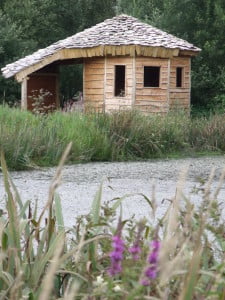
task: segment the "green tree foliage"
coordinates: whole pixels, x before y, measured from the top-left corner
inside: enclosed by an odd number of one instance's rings
[[[192,89],[192,98],[193,104],[211,108],[215,105],[215,101],[220,102],[225,100],[225,58],[225,29],[225,2],[222,0],[166,0],[164,3],[164,10],[161,21],[162,27],[179,36],[193,43],[201,48],[202,50],[201,54],[194,59],[192,68],[193,72]]]
[[[192,66],[192,103],[196,106],[211,108],[217,103],[225,104],[225,30],[225,0],[103,0],[25,0],[21,1],[15,0],[0,0],[0,63],[1,67],[40,48],[45,47],[54,42],[81,31],[117,14],[127,13],[177,36],[185,39],[203,49],[199,56],[193,59]],[[5,80],[0,74],[0,101],[6,98],[13,100],[18,97],[18,85],[12,80]],[[81,88],[81,80],[82,72],[81,68],[71,69],[61,71],[64,92],[70,90],[74,84],[73,77],[76,73],[77,90]]]
[[[103,0],[105,1],[99,0],[78,0],[78,4],[79,6],[81,19],[80,30],[82,30],[86,28],[88,28],[96,24],[105,20],[105,19],[113,17],[115,13],[116,0]]]
[[[4,66],[5,64],[10,62],[19,58],[18,53],[18,47],[22,42],[20,38],[21,28],[19,27],[0,9],[0,68]],[[18,95],[19,88],[17,83],[13,80],[5,80],[1,74],[0,77],[0,98],[3,103],[7,98],[13,102],[18,98],[19,94]]]
[[[140,19],[144,21],[146,21],[152,24],[153,25],[157,23],[162,13],[163,0],[118,0],[117,3],[116,10],[117,14],[125,13],[129,15],[131,15]]]
[[[57,12],[61,26],[64,30],[64,37],[72,35],[105,20],[106,18],[110,18],[115,15],[114,8],[116,1],[114,0],[104,0],[106,1],[98,0],[68,0],[58,5]],[[81,65],[73,65],[61,67],[60,72],[60,84],[61,98],[68,99],[74,96],[78,91],[82,91],[83,87],[82,80],[82,75],[83,73]]]
[[[14,61],[50,44],[80,31],[115,15],[115,10],[116,0],[94,0],[68,0],[64,1],[58,0],[25,0],[21,1],[15,0],[5,1],[1,0],[0,5],[1,12],[0,17],[0,52],[1,56],[0,61],[1,68],[6,64]],[[61,80],[63,84],[62,93],[69,95],[68,90],[77,90],[82,89],[82,68],[64,68],[61,72]],[[18,89],[18,85],[12,80],[5,80],[0,74],[0,103],[5,99],[12,100],[19,98]],[[6,90],[8,91],[6,96]]]
[[[211,109],[217,104],[225,106],[225,29],[225,4],[224,0],[169,0],[159,1],[153,0],[147,1],[135,0],[131,1],[125,0],[118,0],[117,12],[123,12],[131,14],[181,38],[185,39],[201,48],[202,52],[197,57],[192,60],[192,104],[196,106]]]

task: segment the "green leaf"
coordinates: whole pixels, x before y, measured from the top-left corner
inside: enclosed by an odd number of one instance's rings
[[[60,197],[56,192],[55,194],[55,204],[54,206],[56,219],[56,223],[59,231],[64,230],[64,223],[62,211],[61,201]]]
[[[52,257],[55,251],[55,249],[59,242],[63,240],[62,237],[65,234],[61,233],[51,239],[51,240],[47,253],[44,253],[42,257],[38,258],[37,256],[33,267],[33,279],[36,287],[38,286],[41,276],[44,275],[45,269],[48,262]]]
[[[27,218],[26,216],[25,213],[28,208],[30,204],[30,201],[29,200],[25,202],[25,204],[20,207],[19,219],[20,218],[28,219]]]
[[[91,219],[93,223],[94,224],[98,224],[100,216],[101,203],[102,195],[103,186],[103,182],[102,181],[98,190],[92,203],[91,212],[90,210]]]
[[[184,284],[183,291],[182,289],[181,295],[179,299],[186,300],[192,300],[195,292],[195,288],[197,280],[198,270],[199,272],[201,258],[202,254],[202,249],[199,245],[199,248],[195,251],[194,252],[191,261],[188,273],[187,274]]]
[[[9,243],[11,247],[17,249],[17,254],[21,261],[20,244],[19,226],[17,210],[13,195],[10,188],[10,184],[8,174],[8,172],[4,155],[2,151],[1,152],[1,164],[3,175],[4,181],[4,185],[7,195],[7,203],[6,205],[8,212],[9,217],[8,232]],[[14,266],[11,265],[11,272],[13,273]],[[13,260],[10,261],[13,262]]]
[[[2,250],[5,251],[7,250],[8,242],[8,236],[4,231],[2,234]]]

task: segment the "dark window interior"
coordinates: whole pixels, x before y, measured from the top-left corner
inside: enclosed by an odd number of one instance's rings
[[[183,68],[181,67],[177,67],[176,70],[176,87],[182,87],[182,78]]]
[[[160,83],[160,67],[146,66],[144,68],[144,87],[159,87]]]
[[[115,68],[115,96],[125,97],[125,66],[123,65],[116,65]]]

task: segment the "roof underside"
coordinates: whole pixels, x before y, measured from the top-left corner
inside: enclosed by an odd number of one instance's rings
[[[121,15],[110,19],[108,19],[103,22],[63,40],[61,40],[43,49],[38,50],[31,55],[25,57],[11,64],[6,65],[2,70],[3,76],[7,78],[16,75],[17,80],[20,81],[29,74],[57,60],[96,56],[115,55],[139,55],[157,57],[165,57],[178,56],[181,52],[191,55],[195,55],[201,50],[184,40],[178,38],[149,25],[141,22],[136,18],[125,15]]]

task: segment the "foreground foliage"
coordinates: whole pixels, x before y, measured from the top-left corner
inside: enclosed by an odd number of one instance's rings
[[[117,225],[116,209],[122,204],[123,197],[101,206],[102,184],[93,202],[90,214],[78,218],[73,228],[65,229],[63,221],[60,199],[55,190],[60,182],[62,167],[72,145],[68,145],[50,186],[47,203],[40,215],[37,215],[37,208],[31,209],[29,201],[23,203],[7,171],[5,160],[1,153],[1,163],[6,193],[6,208],[1,209],[0,224],[0,299],[39,299],[43,300],[54,299],[86,299],[90,300],[121,299],[225,299],[225,229],[221,213],[221,203],[218,203],[217,198],[225,177],[225,168],[222,173],[215,193],[210,192],[210,184],[214,175],[213,171],[204,187],[199,192],[203,197],[197,208],[185,197],[182,191],[185,183],[185,170],[180,176],[176,194],[169,205],[165,215],[160,219],[156,219],[157,207],[154,199],[143,198],[149,203],[149,209],[152,216],[148,219],[137,221],[133,218],[123,221],[121,214]]]
[[[210,117],[200,117],[193,120],[183,112],[176,112],[163,116],[159,115],[145,116],[135,111],[119,112],[111,114],[96,114],[66,113],[58,112],[44,116],[39,114],[35,116],[28,112],[18,110],[2,106],[0,109],[0,148],[5,152],[7,164],[10,169],[20,169],[31,168],[37,166],[47,166],[54,165],[60,158],[67,144],[72,141],[73,145],[67,162],[108,161],[133,160],[155,158],[160,158],[177,155],[180,156],[200,154],[205,152],[224,153],[225,149],[225,128],[224,115],[215,114]]]

